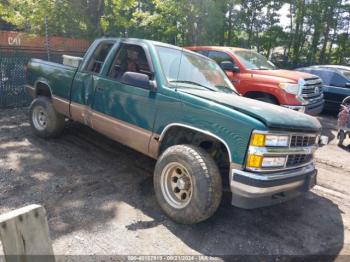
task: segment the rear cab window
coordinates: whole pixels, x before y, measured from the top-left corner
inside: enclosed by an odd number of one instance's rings
[[[114,41],[106,41],[102,42],[97,46],[89,60],[88,64],[86,66],[84,70],[92,73],[99,74],[106,59],[114,44]]]
[[[227,61],[232,62],[234,66],[238,66],[237,65],[233,59],[227,54],[225,52],[219,51],[201,50],[194,50],[195,52],[203,55],[212,59],[220,65],[221,62]]]
[[[209,51],[207,56],[215,61],[219,64],[222,62],[227,61],[232,62],[235,66],[235,63],[231,57],[227,54],[223,52],[217,51]]]
[[[208,51],[204,50],[192,50],[195,52],[208,57]]]

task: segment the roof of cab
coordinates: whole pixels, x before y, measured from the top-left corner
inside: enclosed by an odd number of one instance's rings
[[[223,51],[229,51],[227,52],[234,51],[250,51],[250,49],[241,48],[237,47],[219,46],[188,46],[190,47],[185,47],[186,49],[195,50],[206,50]]]
[[[136,38],[124,38],[106,37],[102,37],[104,38],[99,38],[95,40],[98,41],[104,41],[108,40],[117,41],[134,42],[149,44],[171,48],[182,50],[182,48],[177,46],[165,43],[152,40]]]
[[[310,67],[315,68],[319,68],[332,69],[343,70],[350,71],[350,67],[349,66],[335,65],[315,65]]]
[[[350,71],[350,67],[349,66],[333,65],[313,65],[311,66],[298,68],[295,70],[309,70],[316,69],[324,71]]]
[[[102,37],[104,38],[99,38],[95,40],[98,41],[110,40],[115,41],[123,41],[131,43],[133,42],[136,43],[141,43],[150,44],[154,46],[158,46],[170,48],[186,52],[196,55],[208,60],[213,60],[203,55],[192,51],[184,47],[184,48],[173,45],[166,43],[152,40],[135,38],[124,38],[106,37]]]

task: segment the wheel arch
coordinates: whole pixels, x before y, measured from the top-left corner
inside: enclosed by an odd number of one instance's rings
[[[222,143],[225,146],[228,156],[230,162],[232,159],[232,154],[228,145],[225,140],[209,131],[203,130],[200,129],[186,124],[177,123],[174,123],[167,125],[163,130],[159,138],[159,145],[160,143],[159,149],[160,149],[159,153],[163,152],[161,151],[162,145],[166,137],[172,129],[177,128],[185,130],[187,129],[188,130],[200,133],[204,135],[212,138]]]
[[[243,96],[250,98],[255,99],[259,97],[263,97],[270,98],[276,101],[277,104],[280,105],[280,101],[279,101],[278,97],[277,97],[273,94],[265,92],[259,91],[250,91],[244,94],[246,95]]]
[[[34,84],[35,92],[35,96],[43,96],[47,97],[51,99],[52,97],[52,90],[48,82],[44,79],[38,79]]]
[[[219,136],[209,131],[200,129],[189,125],[178,123],[172,123],[165,127],[161,134],[159,138],[159,144],[158,155],[160,155],[168,148],[172,146],[184,144],[190,144],[204,149],[207,153],[211,155],[214,161],[218,167],[220,171],[222,177],[223,187],[228,190],[229,186],[230,170],[232,163],[232,153],[226,141]]]

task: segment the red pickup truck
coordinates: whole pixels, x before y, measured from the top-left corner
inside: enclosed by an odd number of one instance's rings
[[[322,80],[317,76],[301,72],[286,70],[280,70],[263,56],[255,51],[246,49],[229,47],[205,46],[186,47],[186,48],[206,56],[216,61],[223,69],[236,88],[243,96],[282,106],[313,115],[317,115],[322,111],[324,103],[322,88]]]

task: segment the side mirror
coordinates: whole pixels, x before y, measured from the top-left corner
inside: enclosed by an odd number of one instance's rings
[[[149,76],[145,74],[141,73],[133,72],[126,72],[122,75],[121,80],[121,82],[125,84],[142,88],[151,90],[152,91],[156,91],[157,87],[156,83],[154,80],[150,80]]]
[[[224,61],[220,63],[220,67],[225,71],[230,71],[239,73],[238,72],[240,71],[239,67],[234,65],[231,61]]]
[[[239,73],[240,72],[240,68],[238,66],[234,66],[232,71],[236,73]]]

